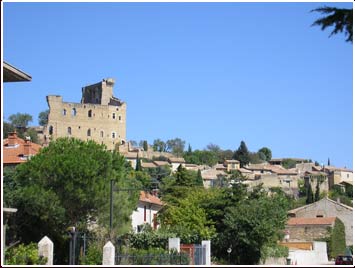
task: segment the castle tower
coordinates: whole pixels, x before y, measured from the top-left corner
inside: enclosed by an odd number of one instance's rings
[[[73,137],[85,140],[93,140],[101,144],[105,144],[108,150],[113,150],[117,146],[125,144],[126,140],[126,103],[113,96],[114,78],[103,79],[101,82],[95,84],[86,86],[82,88],[82,96],[81,103],[77,103],[63,102],[62,96],[47,96],[47,100],[50,112],[48,118],[48,123],[46,127],[45,134],[47,139],[54,140],[60,137]]]

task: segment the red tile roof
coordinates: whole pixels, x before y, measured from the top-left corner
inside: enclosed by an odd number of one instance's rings
[[[6,164],[19,164],[27,161],[29,159],[25,156],[31,156],[35,155],[39,152],[42,147],[40,145],[33,143],[29,141],[26,141],[18,137],[17,136],[16,132],[11,132],[13,133],[9,133],[9,137],[3,141],[3,163]]]
[[[139,201],[153,204],[160,205],[162,206],[163,204],[161,200],[156,196],[150,194],[150,193],[143,191],[142,192],[141,190],[140,195]]]
[[[336,217],[328,217],[326,218],[320,217],[318,218],[290,218],[287,223],[287,225],[291,226],[292,225],[332,225],[335,221]]]

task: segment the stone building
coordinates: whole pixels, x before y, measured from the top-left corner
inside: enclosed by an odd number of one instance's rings
[[[288,211],[288,216],[298,218],[322,218],[337,217],[345,224],[346,245],[353,245],[353,208],[325,197],[318,201],[295,209]]]
[[[92,85],[86,86],[82,88],[82,96],[81,103],[64,102],[61,96],[52,95],[47,96],[47,100],[49,108],[48,123],[45,130],[45,139],[47,143],[60,137],[73,137],[85,140],[93,140],[100,144],[105,144],[108,150],[112,150],[126,143],[126,104],[119,99],[113,96],[113,87],[115,82],[112,78],[104,79],[100,82]]]

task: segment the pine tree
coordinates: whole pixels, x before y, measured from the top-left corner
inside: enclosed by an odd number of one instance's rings
[[[330,166],[330,159],[328,157],[328,166]]]

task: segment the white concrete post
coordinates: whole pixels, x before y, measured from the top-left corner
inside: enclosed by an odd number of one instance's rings
[[[180,238],[169,238],[169,251],[173,249],[176,249],[178,253],[179,251],[180,253]]]
[[[53,252],[54,246],[52,241],[46,236],[42,238],[38,244],[38,255],[43,257],[47,258],[46,266],[47,265],[53,265]]]
[[[205,260],[204,264],[210,266],[211,264],[211,241],[209,240],[203,240],[202,242],[202,246],[206,247],[205,248],[205,257],[204,255]]]
[[[115,248],[113,244],[109,241],[105,244],[105,245],[103,249],[103,256],[102,265],[115,265]]]

